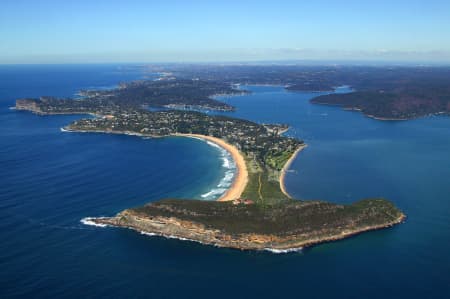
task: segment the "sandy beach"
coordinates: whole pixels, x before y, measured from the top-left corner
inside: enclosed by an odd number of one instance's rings
[[[305,144],[303,144],[295,151],[286,163],[281,171],[280,177],[279,182],[280,180],[280,188],[283,193],[290,198],[292,198],[287,191],[285,187],[285,181],[284,183],[286,173],[288,170],[291,164],[296,157],[303,149],[307,147],[307,145]]]
[[[237,171],[234,181],[232,185],[217,201],[231,201],[240,198],[248,182],[248,174],[246,165],[245,160],[242,155],[236,147],[227,143],[221,139],[215,137],[197,134],[175,134],[172,136],[178,136],[194,138],[198,138],[210,141],[218,145],[228,151],[231,155],[235,163],[236,163]]]

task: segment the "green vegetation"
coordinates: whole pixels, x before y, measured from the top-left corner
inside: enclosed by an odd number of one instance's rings
[[[17,108],[44,114],[63,113],[95,113],[98,117],[78,120],[66,127],[66,130],[92,132],[128,133],[159,137],[168,136],[181,133],[198,134],[220,138],[237,147],[246,158],[249,171],[249,184],[243,195],[244,199],[249,199],[257,204],[264,205],[280,202],[288,198],[280,191],[279,180],[280,171],[286,162],[293,153],[303,142],[297,139],[285,137],[281,135],[289,127],[278,124],[258,124],[250,121],[223,116],[211,115],[194,111],[184,110],[149,111],[143,107],[147,105],[160,106],[177,105],[182,102],[184,106],[197,105],[204,108],[211,107],[221,110],[226,110],[225,104],[212,99],[206,100],[207,96],[217,92],[232,93],[236,91],[226,85],[207,81],[191,80],[165,80],[158,81],[142,81],[123,84],[120,88],[110,91],[85,91],[81,93],[86,97],[81,100],[60,99],[48,97],[37,100],[30,99],[17,101]]]
[[[174,200],[168,199],[148,204],[138,208],[128,209],[131,213],[145,217],[153,217],[157,216],[170,217],[202,224],[208,228],[220,230],[229,234],[243,234],[247,233],[258,234],[271,234],[279,236],[309,234],[325,235],[351,229],[376,226],[395,222],[404,217],[402,213],[389,201],[382,199],[367,199],[348,205],[342,205],[319,201],[303,201],[291,200],[265,208],[258,205],[234,205],[230,203],[192,200]]]
[[[170,78],[164,80],[154,81],[136,81],[128,83],[124,83],[118,88],[110,90],[93,90],[81,91],[80,95],[84,97],[76,100],[72,99],[63,99],[52,97],[42,97],[39,99],[21,99],[16,102],[16,109],[30,110],[44,114],[71,113],[79,113],[110,114],[119,110],[140,110],[144,107],[173,107],[195,109],[207,109],[227,111],[233,111],[234,107],[222,102],[216,100],[211,97],[217,94],[239,94],[245,92],[231,88],[228,84],[217,82],[194,80],[178,80]]]
[[[242,197],[253,201],[257,204],[265,205],[279,202],[288,199],[280,190],[279,179],[280,171],[296,149],[303,145],[303,141],[278,135],[287,128],[282,125],[261,125],[245,120],[221,116],[213,116],[191,111],[170,111],[150,112],[141,110],[130,112],[117,112],[109,117],[77,120],[66,128],[69,130],[80,131],[127,132],[155,136],[166,136],[178,133],[190,133],[218,137],[235,146],[244,154],[249,174],[249,183]]]
[[[380,91],[363,91],[354,93],[340,94],[333,94],[316,97],[310,102],[318,104],[336,105],[341,106],[346,109],[352,109],[359,110],[366,115],[382,119],[410,119],[432,114],[441,113],[450,113],[450,95],[442,95],[434,98],[427,95],[410,93],[412,91],[394,91],[390,92]]]
[[[265,207],[270,205],[277,204],[289,200],[287,196],[281,192],[278,177],[277,175],[270,177],[271,170],[260,168],[258,169],[248,169],[248,183],[245,190],[241,196],[245,199],[249,199],[253,200],[256,204]],[[248,159],[246,164],[249,165]]]
[[[209,80],[166,78],[160,81],[141,81],[121,85],[118,89],[107,91],[84,91],[82,100],[59,99],[50,97],[17,100],[16,105],[17,110],[29,110],[39,114],[86,113],[96,114],[96,118],[80,119],[67,126],[66,130],[89,132],[123,133],[157,137],[168,136],[180,133],[190,133],[217,137],[234,146],[244,155],[248,172],[248,183],[240,201],[228,202],[219,202],[188,200],[164,200],[121,212],[117,217],[97,218],[96,222],[127,227],[150,232],[193,239],[212,244],[237,248],[258,249],[272,246],[273,236],[285,237],[275,248],[291,248],[341,238],[351,234],[392,225],[401,221],[405,216],[389,202],[383,199],[368,199],[349,205],[341,205],[318,201],[301,201],[290,199],[280,190],[279,177],[284,166],[297,149],[304,145],[303,141],[281,135],[289,126],[277,124],[258,124],[247,120],[183,110],[171,110],[152,112],[147,110],[147,106],[192,109],[233,110],[231,106],[211,98],[215,93],[230,94],[242,91],[231,88],[228,79],[219,83]],[[301,90],[309,86],[321,89],[328,88],[332,83],[322,80],[302,81],[303,75],[296,74],[291,89]],[[263,234],[263,240],[249,240],[246,235],[233,240],[233,235]],[[357,94],[349,97],[364,102],[370,101],[362,94]],[[314,76],[329,76],[333,73],[314,70]],[[274,71],[268,77],[277,82],[288,82],[274,79],[282,73]],[[384,93],[382,98],[389,102],[396,96]],[[211,71],[207,76],[222,76]],[[258,73],[257,78],[269,80]],[[206,235],[202,227],[210,229]]]
[[[286,151],[282,152],[275,152],[267,154],[265,160],[268,166],[276,170],[281,171],[286,163],[294,153],[296,151]]]
[[[184,78],[194,77],[203,80],[211,80],[233,84],[266,84],[281,85],[291,91],[333,91],[336,87],[345,85],[353,88],[357,93],[344,95],[340,94],[333,94],[321,96],[312,100],[312,103],[322,104],[339,105],[349,109],[359,109],[366,115],[378,118],[395,119],[410,119],[433,114],[450,114],[450,68],[425,66],[396,67],[342,66],[270,65],[240,65],[218,66],[211,65],[205,66],[189,66],[173,65],[164,67],[165,70]]]

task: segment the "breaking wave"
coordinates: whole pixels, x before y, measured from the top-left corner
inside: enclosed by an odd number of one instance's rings
[[[301,247],[297,247],[299,248],[280,249],[266,248],[264,248],[264,251],[267,251],[276,254],[282,254],[289,253],[300,252],[304,249]]]
[[[202,199],[209,200],[213,200],[218,198],[226,192],[230,188],[233,183],[234,178],[236,173],[236,165],[230,153],[226,150],[220,146],[210,141],[206,141],[207,144],[219,150],[221,157],[222,162],[222,166],[225,170],[224,176],[215,187],[211,190],[201,195]]]
[[[156,233],[152,233],[139,230],[135,230],[135,229],[130,228],[128,229],[134,230],[138,232],[143,235],[153,237],[161,237],[169,239],[174,239],[184,241],[192,242],[216,247],[220,248],[223,247],[217,244],[210,244],[197,240],[181,237],[173,235],[164,234]],[[256,250],[254,251],[266,251],[275,254],[280,254],[295,253],[302,252],[303,247],[300,247],[296,248],[292,248],[283,250],[281,249],[277,249],[267,248]]]
[[[100,227],[106,227],[110,225],[104,224],[100,224],[93,221],[93,219],[97,219],[102,217],[86,217],[82,219],[79,221],[85,225]]]

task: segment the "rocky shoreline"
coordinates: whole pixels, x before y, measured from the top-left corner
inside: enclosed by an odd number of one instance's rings
[[[287,234],[283,235],[271,234],[252,233],[232,234],[216,228],[212,228],[198,222],[183,220],[176,217],[152,216],[143,216],[130,210],[126,210],[113,217],[89,218],[90,224],[100,226],[109,226],[127,228],[137,231],[144,234],[197,242],[206,245],[244,250],[266,250],[280,253],[297,251],[303,248],[319,244],[348,238],[364,232],[388,228],[400,223],[405,220],[406,216],[402,213],[399,216],[388,222],[369,226],[356,227],[352,229],[331,229],[325,232],[313,232],[309,234]]]
[[[192,112],[163,112],[155,114],[144,111],[128,113],[102,117],[91,113],[96,118],[77,121],[61,129],[62,131],[89,132],[132,135],[146,137],[184,136],[207,139],[220,145],[230,152],[236,152],[235,161],[241,160],[242,167],[238,167],[238,177],[242,176],[241,180],[237,179],[227,194],[230,201],[208,201],[173,199],[165,199],[142,206],[125,210],[113,217],[86,218],[81,221],[88,225],[125,227],[147,234],[198,242],[203,244],[245,250],[268,250],[274,252],[288,252],[321,243],[343,239],[363,232],[385,228],[400,223],[405,219],[405,215],[386,199],[367,199],[348,205],[342,205],[321,201],[302,201],[291,199],[284,187],[284,174],[297,153],[304,148],[304,142],[272,133],[285,127],[272,125],[261,125],[243,120],[220,117],[214,117]],[[16,109],[21,110],[29,110],[38,114],[60,114],[60,111],[42,112],[35,100],[17,100]],[[250,160],[246,160],[238,151],[242,151]],[[261,153],[273,153],[259,159]],[[276,170],[282,169],[281,178]],[[225,140],[232,143],[236,148],[230,146]],[[210,136],[220,136],[222,140]],[[180,134],[179,126],[182,132],[192,132]]]
[[[287,220],[285,216],[280,216],[280,211],[270,214],[246,210],[240,215],[229,208],[230,202],[226,203],[217,210],[204,212],[204,207],[189,205],[181,208],[176,204],[167,205],[163,204],[165,212],[161,213],[155,209],[150,212],[136,212],[136,209],[127,209],[113,217],[90,217],[82,220],[83,224],[102,227],[109,226],[128,228],[147,235],[186,240],[212,246],[245,250],[263,250],[278,253],[294,252],[306,247],[347,238],[364,232],[386,228],[399,224],[406,218],[404,214],[389,205],[389,212],[380,212],[386,207],[386,203],[382,203],[380,209],[373,207],[352,216],[343,215],[344,221],[327,221],[328,213],[322,213],[325,205],[325,210],[330,208],[325,203],[316,201],[307,202],[292,200],[281,211],[294,221],[300,217],[307,218],[312,214],[317,214],[317,218],[325,218],[317,223],[317,219],[307,220],[305,225],[310,229],[305,231],[300,223],[291,228],[282,229],[276,232],[266,233],[259,231],[263,227],[274,225],[275,223],[260,222],[260,218],[269,218],[276,219],[275,222],[282,223]],[[238,222],[232,218],[247,217],[248,213],[254,213],[252,222],[238,225],[245,228],[253,226],[255,230],[236,233],[227,231],[228,225],[233,226]],[[89,132],[123,134],[145,137],[162,137],[126,131],[84,130],[75,130],[67,126],[64,130],[75,132]],[[223,219],[226,225],[221,227],[216,227],[208,220],[197,218],[201,214]],[[373,213],[372,209],[376,209],[376,222],[370,225],[363,224],[363,220],[371,218],[367,214]],[[292,156],[283,169],[284,174],[291,162],[300,151],[307,146],[302,145]],[[339,213],[345,207],[331,204],[331,209],[335,209]],[[283,174],[280,178],[280,185],[285,194]],[[309,206],[317,206],[314,212],[303,208]],[[157,206],[165,200],[150,204],[143,207]],[[208,205],[208,202],[194,201],[201,205]],[[178,134],[173,136],[183,136],[190,137],[195,135]],[[176,202],[190,202],[183,200],[176,200]]]

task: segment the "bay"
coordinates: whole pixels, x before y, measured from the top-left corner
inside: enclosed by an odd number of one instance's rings
[[[221,249],[194,243],[146,236],[124,229],[90,227],[80,223],[80,219],[89,216],[113,215],[123,209],[166,197],[199,198],[218,184],[224,175],[220,152],[202,141],[180,138],[146,139],[129,136],[97,134],[61,133],[58,128],[81,116],[38,116],[8,109],[16,98],[43,95],[72,96],[81,88],[109,88],[123,81],[139,79],[146,75],[127,65],[62,65],[58,66],[0,66],[0,239],[0,298],[46,297],[86,298],[211,298],[248,297],[271,298],[277,297],[310,298],[442,298],[449,293],[450,247],[450,117],[431,117],[408,121],[386,122],[370,119],[357,112],[344,111],[337,107],[312,105],[308,102],[317,93],[289,92],[277,86],[246,86],[253,94],[222,99],[238,107],[237,112],[227,114],[264,123],[287,123],[292,127],[286,134],[304,139],[308,146],[295,160],[287,177],[287,189],[296,197],[302,199],[319,199],[345,203],[368,197],[384,197],[390,199],[408,215],[406,222],[393,228],[364,234],[345,240],[309,248],[299,253],[279,254]],[[349,91],[344,87],[337,92]]]

